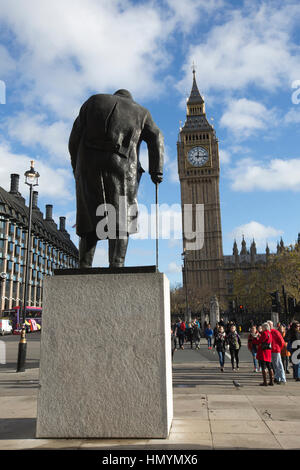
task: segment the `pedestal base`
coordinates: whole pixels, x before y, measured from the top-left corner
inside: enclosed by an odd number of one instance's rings
[[[62,275],[44,279],[44,301],[41,343],[40,380],[41,387],[38,394],[37,437],[42,438],[166,438],[169,433],[173,416],[170,323],[170,303],[169,282],[164,274],[158,273]]]

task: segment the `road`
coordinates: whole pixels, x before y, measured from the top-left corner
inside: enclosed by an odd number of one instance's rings
[[[3,371],[12,370],[16,369],[17,363],[18,351],[18,347],[20,339],[20,335],[8,335],[0,337],[1,352],[0,357],[0,372]],[[26,365],[26,369],[33,368],[39,368],[40,348],[40,342],[41,332],[35,332],[26,335],[27,344]],[[3,359],[3,351],[5,348],[5,355]]]
[[[200,350],[191,350],[190,343],[186,343],[184,346],[184,350],[177,350],[174,354],[174,358],[173,363],[176,364],[189,363],[191,364],[199,362],[214,362],[218,363],[218,355],[215,349],[209,350],[208,351],[207,342],[204,338],[201,338],[200,346]],[[253,364],[252,357],[247,347],[247,339],[242,339],[242,346],[239,353],[239,358],[241,363],[246,363]],[[230,356],[229,351],[226,351],[225,365],[231,366]]]
[[[174,355],[174,364],[181,364],[186,363],[195,364],[199,362],[216,362],[218,365],[218,356],[216,350],[208,350],[206,340],[201,338],[200,350],[191,350],[189,343],[185,344],[185,349],[176,351]],[[18,347],[20,336],[16,335],[8,335],[0,338],[0,346],[4,342],[5,354],[5,364],[0,364],[0,372],[3,371],[12,370],[16,369],[18,353]],[[40,350],[40,344],[41,332],[35,332],[26,335],[27,345],[26,368],[39,368]],[[241,363],[247,363],[252,364],[252,358],[247,348],[247,342],[244,338],[242,341],[242,347],[239,355]],[[230,367],[230,355],[227,351],[225,363]]]

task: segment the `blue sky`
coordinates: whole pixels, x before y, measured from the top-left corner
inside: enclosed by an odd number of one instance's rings
[[[296,1],[258,1],[190,0],[140,1],[70,0],[46,2],[35,0],[0,0],[0,79],[6,86],[5,101],[0,93],[0,185],[9,190],[9,173],[25,173],[33,157],[40,175],[39,205],[42,211],[47,203],[53,203],[56,221],[60,215],[67,215],[67,226],[76,245],[78,241],[73,227],[75,220],[75,192],[67,146],[70,129],[81,105],[92,93],[109,93],[121,88],[129,89],[136,100],[148,108],[164,135],[166,151],[165,178],[159,190],[162,216],[173,215],[177,231],[180,226],[180,188],[177,173],[177,154],[176,145],[180,123],[185,121],[185,102],[192,85],[192,62],[196,64],[196,77],[199,88],[205,99],[207,115],[215,127],[219,142],[221,165],[220,195],[224,254],[231,254],[234,237],[239,244],[243,233],[248,244],[255,238],[259,252],[264,252],[267,241],[272,252],[281,236],[286,244],[294,243],[300,230],[299,210],[300,168],[299,128],[300,120],[300,4]],[[181,280],[181,239],[160,239],[159,267],[169,278],[173,285]],[[155,239],[131,239],[126,264],[131,265],[155,264]],[[155,202],[154,187],[148,175],[144,174],[140,186],[139,203],[148,209]],[[94,265],[107,265],[106,242],[99,243]],[[147,167],[146,150],[143,146],[141,160]],[[21,182],[23,196],[28,192]]]

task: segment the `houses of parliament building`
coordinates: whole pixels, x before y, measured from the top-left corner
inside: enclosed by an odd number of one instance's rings
[[[190,290],[197,292],[197,296],[202,297],[203,303],[214,295],[226,305],[232,297],[233,291],[233,278],[236,270],[252,270],[263,264],[267,263],[270,252],[268,245],[264,254],[258,254],[254,239],[248,250],[244,237],[240,249],[234,240],[232,255],[223,256],[219,185],[220,169],[218,140],[214,129],[206,116],[204,100],[199,91],[196,81],[194,69],[192,88],[187,103],[187,111],[185,123],[180,129],[177,145],[178,169],[181,191],[181,203],[183,215],[185,204],[192,205],[194,216],[197,203],[203,205],[204,209],[203,246],[199,249],[188,249],[190,245],[185,236],[185,219],[182,215],[184,265],[183,270],[183,283]],[[283,248],[283,241],[278,245],[277,251]]]

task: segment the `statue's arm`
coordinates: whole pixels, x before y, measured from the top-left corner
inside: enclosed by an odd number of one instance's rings
[[[73,125],[69,140],[69,151],[71,158],[71,164],[73,169],[73,173],[75,173],[77,157],[77,154],[81,137],[81,133],[79,132],[79,128],[78,121],[79,117],[77,117]]]
[[[71,158],[71,163],[74,173],[75,173],[77,157],[80,141],[85,127],[87,102],[81,107],[78,117],[75,119],[70,136],[68,145],[69,151]]]
[[[163,135],[158,127],[154,122],[149,112],[145,120],[143,131],[141,137],[146,142],[148,150],[149,166],[149,172],[151,176],[152,181],[159,184],[162,180],[163,171],[164,155],[164,142]]]

